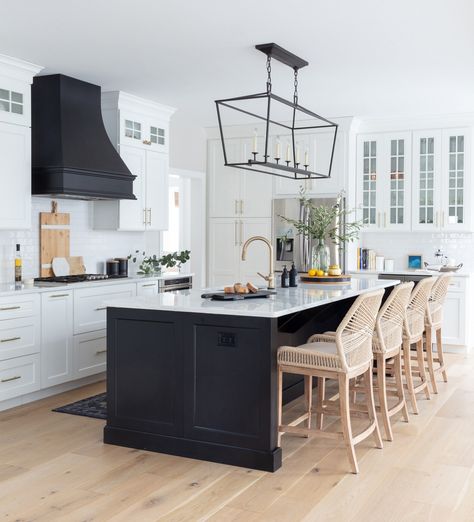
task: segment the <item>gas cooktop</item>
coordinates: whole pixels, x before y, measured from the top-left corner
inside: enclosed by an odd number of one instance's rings
[[[82,274],[78,275],[57,276],[49,277],[43,277],[35,278],[34,280],[37,285],[46,284],[67,284],[83,282],[92,281],[103,281],[111,279],[120,279],[127,278],[127,276],[109,276],[105,274]]]

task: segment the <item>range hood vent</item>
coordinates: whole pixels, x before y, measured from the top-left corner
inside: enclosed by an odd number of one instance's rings
[[[133,193],[133,181],[135,177],[129,170],[108,138],[102,119],[101,108],[101,90],[98,86],[59,74],[35,77],[32,86],[32,191],[33,195],[89,200],[136,199]]]

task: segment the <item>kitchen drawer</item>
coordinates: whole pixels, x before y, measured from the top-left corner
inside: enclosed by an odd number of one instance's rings
[[[91,332],[74,336],[74,377],[79,378],[99,373],[106,370],[106,345],[107,343],[106,330],[98,330],[100,331]]]
[[[101,330],[106,328],[106,308],[104,305],[104,301],[112,300],[118,298],[136,296],[136,284],[128,283],[126,284],[117,284],[112,286],[96,288],[87,288],[74,290],[74,334],[78,334]]]
[[[17,357],[40,352],[40,338],[39,317],[35,317],[23,318],[0,321],[0,361]]]
[[[17,296],[0,298],[0,321],[34,316],[39,314],[40,298],[38,294],[29,294],[29,295],[18,297]]]
[[[158,281],[149,281],[147,282],[143,282],[137,283],[137,295],[141,296],[146,295],[157,295],[158,293]]]
[[[464,278],[459,278],[453,277],[449,283],[448,290],[448,292],[455,291],[464,291],[466,288],[466,279]]]
[[[40,389],[40,355],[36,354],[15,358],[0,362],[0,401],[10,399],[18,396],[36,391]]]

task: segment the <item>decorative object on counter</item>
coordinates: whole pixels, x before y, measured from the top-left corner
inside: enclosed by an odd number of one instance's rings
[[[423,264],[422,261],[422,256],[420,255],[408,255],[408,269],[414,269],[412,270],[422,269]]]
[[[424,262],[425,269],[430,271],[443,272],[456,272],[463,266],[463,262],[457,265],[453,266],[444,265],[446,266],[432,265],[428,264],[430,263]]]
[[[128,258],[115,258],[116,262],[117,260],[119,264],[119,275],[124,277],[128,276]]]
[[[384,271],[387,272],[393,272],[394,270],[394,260],[392,259],[385,259],[384,267]]]
[[[283,288],[287,288],[289,285],[289,276],[288,271],[286,265],[284,265],[283,270],[281,276],[281,287]]]
[[[341,276],[342,274],[341,268],[337,265],[330,265],[328,271],[328,276]]]
[[[41,277],[53,277],[52,264],[53,257],[62,257],[66,258],[70,256],[70,213],[58,213],[58,206],[56,201],[51,201],[51,212],[40,212],[40,273]]]
[[[312,249],[312,268],[327,271],[330,264],[330,253],[329,248],[326,244],[326,239],[337,245],[344,243],[351,242],[358,239],[360,230],[364,225],[362,221],[349,221],[348,217],[355,212],[355,209],[346,209],[338,203],[330,206],[326,205],[314,205],[310,199],[306,198],[304,190],[302,190],[300,198],[305,215],[305,219],[291,219],[284,216],[279,217],[294,226],[298,234],[308,237],[317,242]],[[342,191],[338,196],[337,201],[342,200],[343,194]],[[345,222],[345,227],[339,227],[339,222]]]
[[[119,275],[119,261],[114,259],[110,259],[106,261],[106,274],[110,277],[115,277]]]
[[[307,274],[301,274],[300,277],[301,281],[305,283],[331,284],[341,284],[339,283],[347,284],[351,284],[351,276],[346,274],[337,276],[321,275],[312,276]]]
[[[293,262],[290,270],[289,273],[289,286],[292,287],[297,287],[297,271],[295,266]]]
[[[335,147],[338,125],[299,105],[298,96],[298,73],[300,68],[307,66],[308,62],[273,43],[256,45],[256,49],[267,55],[267,73],[266,92],[215,101],[223,150],[224,164],[227,166],[299,180],[326,178],[330,177]],[[230,160],[226,148],[226,128],[233,123],[226,118],[237,114],[241,118],[244,113],[250,122],[263,129],[260,136],[258,128],[255,129],[251,148],[246,156]],[[331,141],[327,150],[326,158],[321,159],[322,153],[318,150],[318,165],[325,164],[323,171],[316,170],[315,157],[310,158],[309,150],[305,149],[302,161],[300,146],[297,140],[298,132],[303,133],[320,128],[332,131]],[[288,101],[272,93],[271,62],[272,57],[294,70],[294,92],[292,101]],[[281,138],[277,135],[273,148],[270,142],[270,134],[277,134],[280,129],[282,133],[292,136],[285,143],[285,155],[283,159]],[[281,121],[278,112],[288,115]]]
[[[365,248],[357,248],[357,270],[376,270],[376,253],[374,250]]]
[[[384,257],[382,256],[376,256],[376,265],[375,267],[376,271],[381,272],[384,270]]]
[[[183,264],[189,260],[191,252],[188,250],[182,250],[184,251],[165,254],[159,258],[155,255],[149,256],[146,255],[145,251],[142,252],[142,259],[139,266],[138,275],[152,275],[161,273],[161,266],[168,268],[172,268],[177,267],[179,270]],[[140,251],[136,250],[134,255],[130,254],[127,259],[131,259],[134,264],[137,262]]]

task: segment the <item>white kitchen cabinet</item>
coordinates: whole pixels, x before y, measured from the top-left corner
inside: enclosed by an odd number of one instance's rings
[[[31,133],[30,128],[17,125],[0,122],[0,170],[2,178],[2,190],[0,190],[0,229],[27,229],[31,227]]]
[[[93,221],[95,229],[126,230],[130,231],[163,230],[168,229],[169,154],[169,119],[174,111],[172,108],[120,92],[102,93],[102,113],[105,126],[110,139],[131,171],[136,177],[133,188],[137,200],[103,201],[94,202],[94,214]]]
[[[359,135],[357,141],[357,201],[360,206],[360,217],[366,224],[366,229],[374,231],[403,231],[411,229],[411,132],[393,132],[368,135]]]
[[[413,219],[412,224],[413,230],[423,230],[432,232],[444,230],[461,231],[469,231],[473,230],[471,207],[465,204],[471,197],[472,186],[470,172],[471,133],[468,128],[439,130],[435,129],[413,132]]]
[[[12,358],[4,361],[0,361],[0,401],[11,399],[18,396],[40,390],[40,354],[34,354],[21,357]]]
[[[106,329],[97,331],[80,334],[74,336],[73,360],[73,377],[77,379],[106,371],[107,338]]]
[[[158,281],[146,281],[138,283],[137,284],[137,289],[136,291],[138,296],[154,296],[158,295]]]
[[[74,290],[74,335],[78,334],[101,330],[106,328],[106,307],[103,302],[122,298],[131,297],[136,295],[136,285],[133,283],[124,283],[105,286],[78,289]]]
[[[228,285],[238,282],[246,283],[250,281],[260,285],[265,284],[264,280],[258,276],[257,272],[268,275],[269,259],[268,247],[262,242],[254,242],[249,247],[246,261],[241,261],[242,245],[250,237],[259,235],[265,237],[271,241],[271,219],[253,218],[234,219],[228,218],[216,218],[209,221],[209,269],[208,280],[210,286],[219,286]]]
[[[224,161],[221,140],[208,140],[208,175],[209,197],[209,216],[214,218],[233,217],[245,218],[250,217],[271,217],[272,187],[272,176],[256,172],[254,173],[241,169],[224,166]],[[251,139],[234,138],[227,140],[227,151],[228,162],[237,161],[249,156]]]
[[[54,292],[41,293],[41,384],[43,388],[63,383],[71,380],[73,373],[73,291],[68,291],[59,290]]]

